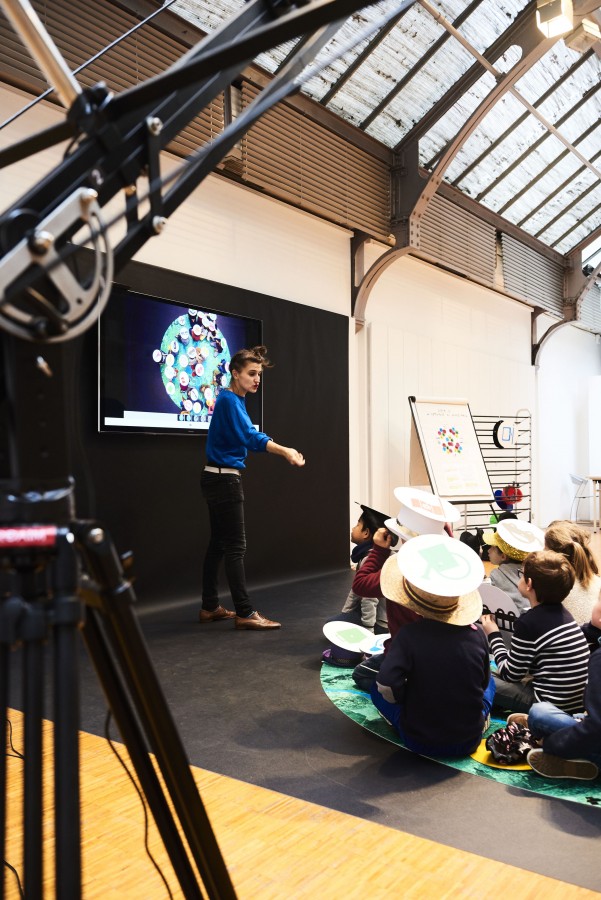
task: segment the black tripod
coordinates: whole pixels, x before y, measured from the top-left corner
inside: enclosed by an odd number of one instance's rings
[[[108,534],[98,523],[76,520],[74,509],[74,486],[71,478],[57,474],[68,457],[63,344],[40,345],[1,335],[5,386],[2,404],[7,422],[8,445],[0,456],[4,478],[0,481],[0,705],[6,714],[9,701],[9,650],[21,646],[25,740],[24,783],[24,883],[26,898],[43,898],[42,745],[46,645],[53,647],[56,896],[64,900],[81,897],[81,860],[78,732],[79,713],[78,634],[80,630],[186,899],[207,896],[214,898],[235,898],[235,892],[189,767],[189,763],[153,666],[134,611],[135,594]],[[4,859],[6,824],[6,756],[0,755],[0,841]],[[154,753],[176,815],[172,813],[149,754]],[[23,414],[34,405],[43,411],[32,426],[30,417]],[[0,897],[4,894],[4,865],[0,877]]]

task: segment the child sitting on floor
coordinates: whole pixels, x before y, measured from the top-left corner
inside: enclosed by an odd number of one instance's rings
[[[531,609],[516,620],[514,634],[508,652],[492,614],[482,616],[482,626],[488,637],[490,648],[497,666],[495,704],[501,708],[523,713],[527,712],[534,702],[548,701],[568,713],[582,712],[584,690],[586,685],[589,650],[584,634],[562,603],[573,587],[575,576],[574,569],[562,554],[545,550],[529,554],[523,563],[518,584],[521,595],[528,600]]]
[[[392,534],[405,542],[420,534],[452,534],[450,523],[458,520],[461,514],[448,502],[431,493],[411,487],[399,487],[393,492],[400,505],[397,517],[386,520],[385,527],[374,534],[374,545],[354,579],[353,590],[360,595],[373,595],[384,597],[380,582],[381,569],[391,554]],[[370,691],[390,641],[386,641],[384,653],[375,655],[358,664],[353,673],[353,677],[360,690]],[[385,600],[387,613],[388,627],[392,639],[402,626],[418,619],[418,614],[398,604]]]
[[[351,587],[341,611],[326,621],[341,621],[360,625],[377,634],[387,633],[387,621],[385,600],[378,596],[369,597],[356,594]],[[386,515],[361,504],[362,512],[356,524],[351,531],[351,542],[355,545],[351,554],[351,563],[359,569],[372,548],[375,533],[382,528],[386,519]],[[334,644],[322,653],[322,661],[330,665],[345,667],[354,667],[362,659],[363,654],[346,650]]]
[[[515,519],[499,520],[496,530],[484,532],[483,541],[488,547],[488,561],[496,566],[490,573],[490,583],[502,590],[514,601],[519,615],[529,611],[530,606],[519,591],[518,585],[522,564],[528,553],[544,549],[544,532],[531,523]]]
[[[382,589],[389,601],[415,612],[419,618],[400,629],[392,641],[371,691],[372,701],[383,716],[398,732],[405,746],[415,752],[438,757],[458,757],[468,755],[477,748],[488,723],[495,687],[490,675],[489,652],[485,635],[475,623],[482,613],[482,601],[477,589],[483,580],[484,568],[480,557],[465,544],[439,535],[417,536],[403,545],[397,555],[388,559],[380,572]]]
[[[387,622],[385,602],[377,596],[369,597],[359,596],[351,588],[341,611],[342,617],[336,619],[351,621],[377,633],[385,633],[387,629]],[[374,534],[383,526],[388,516],[361,504],[362,513],[351,532],[351,541],[355,546],[351,554],[351,561],[359,569],[373,546]]]

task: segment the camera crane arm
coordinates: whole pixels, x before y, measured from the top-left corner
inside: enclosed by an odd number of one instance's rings
[[[48,78],[54,78],[62,103],[69,106],[66,121],[0,153],[0,168],[71,136],[72,148],[57,167],[16,202],[0,217],[0,328],[23,339],[45,342],[64,341],[81,333],[98,318],[108,298],[113,276],[151,236],[161,233],[166,221],[256,120],[274,104],[299,89],[301,73],[330,40],[348,16],[366,4],[364,0],[317,0],[293,5],[282,0],[251,0],[218,30],[207,37],[162,74],[113,97],[102,83],[82,91],[30,6],[27,17],[14,12],[29,5],[28,0],[1,0],[3,7]],[[159,154],[204,107],[220,94],[259,52],[308,32],[314,32],[259,96],[209,144],[192,154],[172,177],[160,179]],[[123,191],[126,232],[113,249],[108,234],[111,223],[103,218],[103,206]],[[84,242],[94,250],[93,271],[83,279],[74,263]],[[415,2],[406,0],[384,15],[374,29]],[[136,182],[146,175],[149,188],[139,196]],[[150,208],[142,214],[141,201],[148,198]]]

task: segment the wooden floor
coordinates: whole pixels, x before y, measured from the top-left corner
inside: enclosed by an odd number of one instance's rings
[[[576,887],[325,808],[200,769],[192,769],[240,900],[290,900],[316,896],[323,900],[400,897],[405,898],[497,898],[507,892],[521,899],[567,900],[598,897],[598,893]],[[85,900],[151,900],[168,897],[164,886],[145,854],[143,843],[143,816],[139,798],[103,738],[81,734],[84,891]],[[21,759],[8,756],[8,835],[6,858],[17,870],[22,872]],[[52,863],[52,727],[48,724],[45,731],[46,790],[45,803],[48,819],[45,825],[47,855],[44,898],[54,897]],[[152,824],[150,846],[169,882],[174,897],[183,897]],[[23,750],[21,714],[10,712],[15,749]],[[7,898],[19,897],[15,876],[6,869]]]

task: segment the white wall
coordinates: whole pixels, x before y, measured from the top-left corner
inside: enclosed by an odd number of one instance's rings
[[[367,396],[362,402],[368,418],[364,438],[363,455],[370,465],[361,468],[362,479],[360,487],[364,497],[376,507],[395,513],[393,491],[396,486],[409,484],[410,436],[411,416],[407,397],[412,396],[468,399],[472,413],[503,417],[534,406],[534,371],[530,364],[530,311],[528,307],[415,259],[404,257],[388,268],[373,290],[366,308],[366,335],[358,334],[358,342],[368,343],[364,361],[357,374],[356,394]]]
[[[558,330],[543,347],[539,355],[537,372],[538,422],[537,434],[539,490],[539,520],[544,526],[556,518],[568,518],[577,511],[574,502],[576,488],[570,478],[570,474],[601,474],[601,449],[598,443],[600,410],[597,389],[601,372],[601,348],[596,342],[594,335],[572,327],[565,327]],[[578,518],[591,518],[590,502],[586,499],[578,505]],[[586,497],[591,493],[590,486],[581,494]]]

